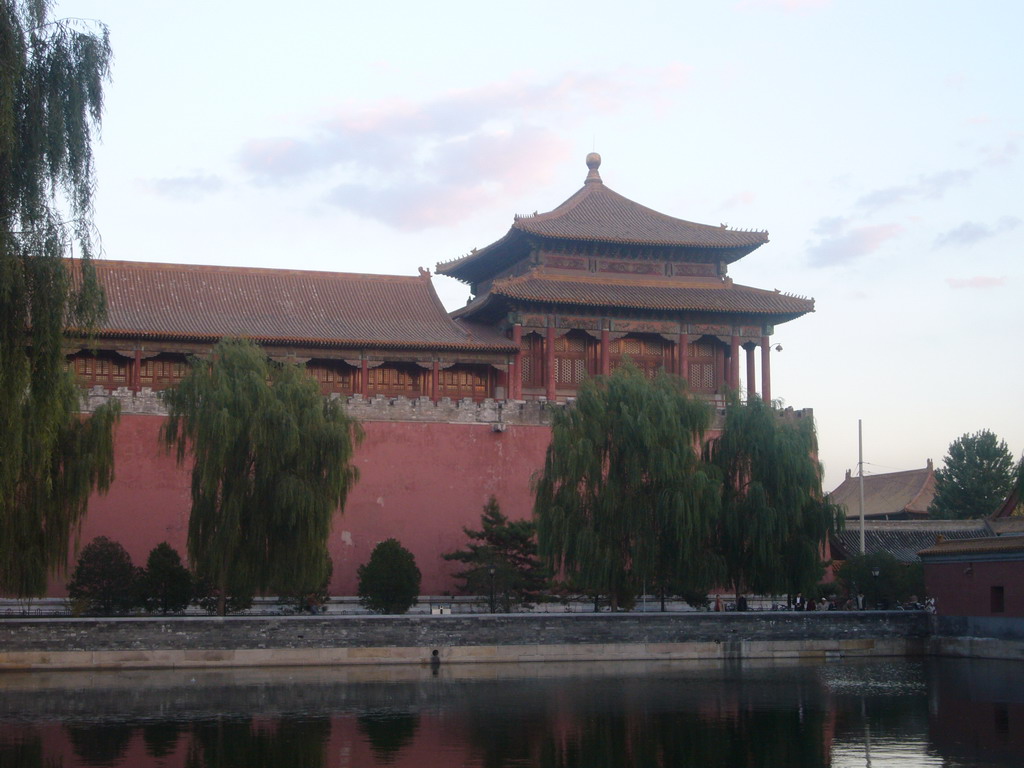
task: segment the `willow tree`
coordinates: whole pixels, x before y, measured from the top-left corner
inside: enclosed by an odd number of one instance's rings
[[[180,463],[192,456],[191,493],[192,504],[187,537],[188,556],[197,577],[211,583],[219,592],[218,613],[224,615],[227,595],[274,591],[283,594],[311,592],[326,579],[328,537],[334,514],[342,507],[359,474],[351,460],[362,431],[345,413],[339,401],[322,397],[316,382],[297,365],[273,363],[254,343],[238,339],[219,342],[209,359],[190,359],[190,371],[177,387],[163,394],[169,414],[160,435]]]
[[[561,572],[575,587],[610,596],[613,609],[630,605],[639,588],[672,584],[684,589],[707,588],[716,576],[715,562],[709,550],[717,517],[717,484],[701,461],[697,448],[710,424],[712,410],[706,403],[688,395],[682,380],[662,373],[651,381],[629,364],[609,376],[583,382],[574,405],[554,413],[552,435],[542,472],[535,481],[535,508],[540,554],[554,572]]]
[[[779,594],[810,590],[823,576],[822,549],[829,536],[840,528],[842,520],[838,510],[821,491],[821,467],[816,458],[816,440],[812,419],[790,416],[755,397],[743,403],[734,397],[728,406],[721,435],[707,444],[707,459],[718,468],[722,481],[722,502],[717,544],[725,565],[727,579],[738,597],[747,590],[763,594]]]
[[[92,197],[94,186],[91,143],[101,117],[103,86],[108,77],[111,54],[106,28],[65,21],[49,21],[46,0],[0,0],[0,592],[20,596],[40,595],[45,589],[48,575],[65,571],[70,547],[93,489],[105,490],[113,476],[112,430],[117,406],[103,407],[90,418],[79,417],[80,401],[71,374],[65,370],[63,344],[68,328],[87,334],[102,317],[103,299],[92,268]],[[80,256],[73,268],[67,256]]]

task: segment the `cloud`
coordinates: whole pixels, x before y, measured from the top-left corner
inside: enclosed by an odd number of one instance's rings
[[[968,221],[961,224],[953,229],[941,234],[936,238],[933,247],[938,248],[948,246],[969,246],[1015,229],[1021,224],[1021,219],[1011,216],[1004,216],[991,225]]]
[[[436,173],[429,182],[410,177],[405,183],[382,185],[346,182],[335,186],[327,196],[328,202],[401,230],[417,230],[457,221],[503,193],[521,191],[550,181],[550,171],[568,149],[559,138],[543,130],[533,131],[528,130],[499,136],[470,137],[439,148],[428,164]],[[529,158],[524,162],[510,162],[510,158]]]
[[[658,70],[618,71],[613,74],[571,72],[543,82],[515,79],[473,89],[453,91],[420,101],[386,99],[347,105],[306,135],[254,139],[243,144],[237,159],[254,183],[262,185],[321,184],[327,202],[402,229],[416,229],[448,223],[480,209],[480,204],[549,180],[552,169],[563,159],[568,148],[557,132],[585,118],[634,107],[638,100],[654,106],[689,84],[690,69],[676,62]]]
[[[993,166],[1004,166],[1013,162],[1019,152],[1019,144],[1020,134],[1013,134],[1001,144],[984,146],[981,151],[986,165]]]
[[[185,176],[140,180],[141,186],[148,191],[159,196],[179,200],[198,200],[220,191],[224,185],[223,181],[219,176],[211,175],[196,174],[191,176]]]
[[[855,205],[859,208],[872,212],[910,201],[924,199],[934,200],[943,197],[950,189],[967,185],[976,173],[971,169],[952,169],[931,174],[921,175],[913,182],[909,184],[878,189],[864,195],[856,201]]]
[[[985,290],[1005,286],[1008,281],[1006,277],[976,276],[967,278],[947,278],[946,281],[952,290],[974,289]]]
[[[885,242],[902,234],[902,227],[894,223],[862,227],[847,231],[835,227],[836,219],[827,219],[822,222],[832,222],[824,228],[829,234],[808,248],[809,261],[812,266],[821,267],[839,265],[849,263],[880,248]],[[821,221],[818,230],[822,228]]]

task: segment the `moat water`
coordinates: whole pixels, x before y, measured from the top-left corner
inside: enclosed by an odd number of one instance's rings
[[[425,768],[549,766],[553,768],[648,766],[776,766],[788,768],[830,766],[1024,766],[1024,664],[1006,661],[934,660],[841,661],[817,664],[636,663],[393,667],[79,673],[0,673],[0,765],[4,768],[103,766],[361,768],[380,766]]]

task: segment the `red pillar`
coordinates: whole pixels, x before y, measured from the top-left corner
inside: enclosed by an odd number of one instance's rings
[[[610,333],[608,328],[602,328],[600,340],[600,375],[605,376],[610,375]]]
[[[739,341],[737,335],[732,335],[730,345],[730,355],[728,367],[728,384],[734,391],[738,391],[739,387]]]
[[[746,381],[747,395],[748,399],[752,398],[756,395],[755,372],[754,346],[751,344],[745,347],[746,359]]]
[[[135,349],[134,362],[132,373],[132,387],[134,392],[139,392],[141,388],[141,350]]]
[[[688,350],[689,340],[688,333],[679,333],[678,348],[677,347],[678,358],[678,363],[677,372],[681,377],[689,382],[688,375]]]
[[[771,402],[770,352],[770,338],[765,334],[761,339],[761,351],[762,397],[767,404]]]
[[[516,348],[516,351],[513,357],[512,366],[509,372],[508,395],[509,399],[518,400],[522,399],[522,351],[521,347],[522,333],[522,325],[518,323],[512,326],[512,341]]]
[[[365,397],[368,396],[369,382],[369,368],[367,359],[363,358],[361,361],[360,389],[359,393]]]
[[[555,354],[555,329],[553,325],[547,327],[546,331],[545,350],[545,356],[546,366],[545,370],[546,388],[546,396],[548,400],[554,402],[556,398]]]
[[[431,388],[430,393],[431,400],[435,402],[438,400],[439,378],[439,363],[436,359],[432,364],[431,375]]]

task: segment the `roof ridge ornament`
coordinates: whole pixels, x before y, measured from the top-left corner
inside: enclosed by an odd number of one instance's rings
[[[589,171],[584,183],[588,184],[592,183],[603,184],[598,170],[602,160],[601,155],[595,152],[591,152],[586,157],[586,164]]]

